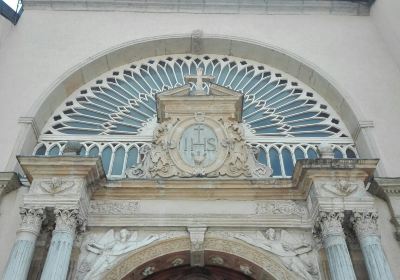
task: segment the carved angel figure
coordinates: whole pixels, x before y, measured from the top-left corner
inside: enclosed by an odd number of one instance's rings
[[[257,232],[256,238],[243,234],[239,234],[234,237],[254,246],[258,247],[279,256],[282,261],[287,268],[301,276],[302,279],[313,280],[313,275],[318,273],[316,268],[308,258],[307,253],[312,251],[311,245],[303,240],[299,240],[290,235],[286,230],[282,230],[279,239],[277,236],[275,229],[271,228],[265,232],[265,237],[261,232]]]
[[[126,229],[120,229],[119,235],[114,233],[114,229],[110,229],[98,242],[92,241],[85,246],[88,251],[97,255],[93,264],[90,270],[83,279],[95,279],[102,273],[107,269],[110,269],[117,259],[119,257],[129,252],[152,243],[160,238],[158,235],[151,235],[140,241],[137,240],[137,231],[131,232]]]

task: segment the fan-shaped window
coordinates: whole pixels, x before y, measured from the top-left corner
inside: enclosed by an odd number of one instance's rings
[[[35,155],[53,155],[62,153],[62,148],[67,140],[78,140],[85,146],[81,153],[87,156],[102,155],[103,163],[109,178],[122,178],[126,168],[138,163],[138,146],[147,145],[152,141],[152,132],[156,124],[156,110],[155,95],[160,92],[183,85],[185,75],[195,75],[198,67],[205,69],[205,74],[214,76],[217,84],[244,94],[243,117],[248,141],[262,148],[258,158],[262,162],[271,166],[274,171],[274,176],[283,177],[291,176],[296,159],[317,158],[316,145],[324,141],[332,144],[337,158],[356,158],[356,152],[351,138],[337,115],[318,94],[286,74],[256,62],[233,57],[210,55],[197,56],[189,55],[177,55],[152,58],[118,68],[99,77],[74,93],[59,107],[45,126],[35,151]],[[204,89],[208,91],[208,85],[204,84]]]

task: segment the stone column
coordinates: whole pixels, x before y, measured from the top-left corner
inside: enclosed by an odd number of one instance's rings
[[[377,220],[378,216],[376,212],[354,212],[351,220],[359,241],[364,258],[370,280],[392,280],[393,278],[392,274],[385,255],[382,248],[381,243],[380,237],[378,233],[378,229]]]
[[[64,280],[67,276],[72,248],[75,237],[78,218],[78,209],[55,209],[56,223],[56,227],[53,233],[50,246],[42,274],[41,280]]]
[[[328,261],[331,279],[334,280],[356,280],[356,278],[347,246],[345,241],[345,237],[342,226],[344,215],[342,212],[319,212],[318,223],[321,232],[323,244],[325,249]]]
[[[3,276],[3,280],[22,280],[27,279],[27,277],[34,253],[36,240],[40,232],[42,222],[44,218],[44,210],[41,208],[37,209],[21,208],[20,212],[22,219],[21,225],[17,232],[17,237],[9,257]]]

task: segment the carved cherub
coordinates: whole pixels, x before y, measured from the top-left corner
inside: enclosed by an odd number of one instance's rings
[[[92,241],[86,245],[86,249],[90,252],[98,255],[95,260],[90,270],[86,275],[84,279],[94,279],[104,272],[105,269],[108,269],[114,264],[118,257],[127,253],[134,250],[147,245],[159,239],[159,235],[150,235],[141,241],[137,241],[137,231],[131,232],[126,229],[121,229],[118,235],[114,234],[114,230],[110,229],[98,242]]]

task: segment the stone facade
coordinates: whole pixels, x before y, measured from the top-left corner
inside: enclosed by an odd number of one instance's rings
[[[156,279],[166,271],[186,269],[186,275],[199,275],[205,271],[254,279],[398,279],[400,275],[398,267],[400,220],[399,182],[398,177],[398,151],[394,149],[399,133],[397,124],[398,110],[387,110],[399,102],[395,92],[399,87],[398,40],[387,37],[386,30],[399,29],[382,18],[393,18],[387,7],[397,6],[388,0],[377,1],[370,9],[365,6],[335,6],[327,12],[324,7],[303,6],[300,14],[307,14],[311,10],[318,15],[277,15],[269,5],[263,13],[254,14],[258,6],[247,7],[225,6],[226,11],[210,14],[203,8],[175,4],[173,13],[160,13],[161,5],[141,7],[154,13],[145,14],[123,5],[118,8],[125,12],[114,10],[112,3],[104,2],[104,6],[85,5],[79,29],[75,25],[78,12],[66,12],[69,4],[79,9],[80,2],[62,4],[31,0],[15,31],[0,20],[0,75],[1,92],[6,101],[0,113],[4,120],[0,126],[5,132],[0,150],[0,210],[0,232],[0,271],[5,279]],[[242,121],[244,101],[241,93],[213,84],[213,78],[197,68],[197,75],[185,76],[187,85],[164,90],[156,96],[156,119],[142,130],[153,142],[140,148],[138,164],[126,170],[126,178],[121,180],[108,179],[100,157],[79,156],[80,143],[68,142],[69,152],[59,156],[31,156],[47,121],[59,105],[68,102],[68,96],[86,84],[104,78],[103,73],[141,59],[165,55],[207,53],[251,59],[288,73],[322,96],[343,121],[355,143],[360,159],[336,159],[330,144],[319,145],[320,158],[297,160],[291,178],[272,178],[273,169],[257,160],[257,152]],[[45,19],[57,28],[60,16],[74,33],[64,29],[53,39],[53,29],[40,23]],[[39,59],[41,55],[24,58],[10,55],[26,48],[33,53],[46,54],[48,59]],[[19,100],[10,97],[16,91],[26,100],[17,113],[9,111]],[[298,11],[300,6],[284,6],[275,7],[281,11]],[[134,28],[134,34],[120,31],[121,23]],[[276,24],[276,19],[282,24],[265,34],[266,27]],[[357,75],[362,70],[369,69],[368,80]],[[89,25],[104,21],[104,31]],[[61,57],[55,50],[62,46],[65,51]],[[19,118],[18,129],[9,119]],[[303,37],[309,30],[311,34],[306,42]],[[11,83],[15,76],[24,82]],[[93,44],[94,38],[102,38],[98,44]],[[382,92],[382,97],[376,100],[376,92]],[[15,224],[20,212],[21,225]],[[29,84],[30,96],[24,95]],[[29,38],[28,34],[37,34],[37,38]],[[33,72],[34,65],[42,69]],[[229,15],[236,7],[235,16]]]

